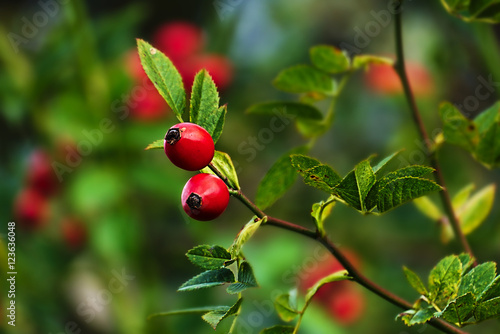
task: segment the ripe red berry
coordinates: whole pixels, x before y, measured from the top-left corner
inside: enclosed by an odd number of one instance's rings
[[[226,185],[221,179],[214,175],[202,173],[194,176],[187,182],[183,190],[181,197],[183,208],[184,210],[191,218],[202,221],[206,221],[214,219],[221,215],[225,210],[229,201],[229,192]]]
[[[190,171],[194,171],[199,170],[207,166],[211,161],[214,155],[214,143],[212,138],[208,132],[203,128],[195,124],[186,122],[172,126],[166,133],[164,141],[164,149],[165,153],[172,163],[178,167]]]
[[[168,23],[160,27],[156,32],[154,36],[154,45],[156,45],[158,49],[165,53],[168,57],[175,61],[188,57],[202,50],[203,46],[203,33],[201,29],[194,25],[188,22],[177,21]]]
[[[45,151],[41,150],[35,150],[29,158],[28,170],[27,173],[27,179],[28,185],[40,193],[47,196],[52,195],[56,193],[59,187],[59,183],[56,175],[51,165],[51,158]]]
[[[35,189],[28,188],[22,190],[17,196],[14,203],[14,216],[21,226],[28,229],[35,229],[44,225],[47,221],[49,209],[47,199]]]

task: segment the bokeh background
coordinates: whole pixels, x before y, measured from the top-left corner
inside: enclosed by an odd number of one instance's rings
[[[221,102],[229,104],[226,127],[216,149],[230,153],[237,166],[243,190],[254,198],[259,180],[281,154],[305,141],[291,124],[252,149],[252,139],[271,126],[269,117],[244,114],[251,104],[272,100],[293,100],[297,97],[279,92],[270,83],[281,69],[299,63],[308,63],[308,48],[319,43],[354,46],[355,52],[393,56],[393,18],[380,22],[380,11],[387,11],[389,1],[252,0],[182,1],[13,1],[0,4],[0,227],[1,302],[1,333],[158,333],[208,333],[215,332],[196,314],[145,320],[152,313],[184,308],[234,303],[221,288],[179,294],[176,289],[198,271],[183,254],[197,244],[217,244],[227,247],[252,214],[233,198],[226,213],[213,222],[196,222],[183,213],[179,195],[191,173],[174,168],[162,151],[144,151],[144,146],[161,137],[176,120],[163,102],[146,92],[135,58],[135,37],[154,43],[162,38],[159,31],[173,22],[184,21],[202,31],[203,46],[197,64],[220,78]],[[482,78],[500,82],[497,37],[494,27],[479,24],[469,25],[447,14],[437,1],[411,1],[405,5],[404,32],[406,57],[416,68],[414,86],[429,132],[439,128],[438,105],[443,99],[459,104],[474,93]],[[413,124],[398,85],[390,84],[392,76],[383,72],[382,84],[361,71],[352,77],[339,102],[335,124],[330,132],[319,139],[311,154],[344,174],[373,152],[383,156],[406,147],[394,167],[408,163],[425,163]],[[406,264],[424,277],[441,257],[460,250],[456,243],[442,244],[439,227],[409,204],[380,217],[363,216],[346,207],[336,206],[327,226],[334,241],[351,252],[368,277],[410,300],[418,298],[406,282],[401,267]],[[244,248],[261,287],[244,292],[246,300],[236,333],[258,333],[262,328],[282,322],[271,308],[272,297],[311,277],[329,261],[323,250],[309,240],[272,227],[263,227]],[[393,319],[400,310],[357,286],[347,288],[354,293],[341,296],[355,317],[346,322],[333,303],[313,302],[305,316],[300,333],[437,333],[431,326],[406,327]],[[451,194],[472,182],[479,188],[497,181],[499,172],[486,169],[461,150],[446,144],[440,157]],[[311,227],[310,206],[326,197],[298,180],[289,193],[268,210],[270,214]],[[495,206],[491,215],[469,239],[480,261],[500,261],[499,211]],[[8,221],[16,221],[16,327],[7,326],[6,236]],[[471,116],[493,103],[500,94],[496,86],[487,97],[468,109]],[[472,333],[498,333],[499,321],[492,320],[468,330]],[[226,333],[229,322],[221,324],[215,333]],[[185,76],[194,75],[193,68],[187,68]]]

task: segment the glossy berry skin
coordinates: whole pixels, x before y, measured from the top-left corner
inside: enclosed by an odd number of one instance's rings
[[[194,176],[187,182],[182,192],[181,198],[184,211],[192,218],[201,221],[207,221],[215,219],[224,212],[228,204],[230,195],[226,185],[221,179],[214,175],[202,173]]]
[[[200,170],[207,166],[211,161],[214,155],[214,143],[212,138],[208,132],[203,128],[195,124],[186,122],[172,126],[166,133],[164,143],[164,149],[165,153],[172,163],[178,167],[185,170],[192,171]]]

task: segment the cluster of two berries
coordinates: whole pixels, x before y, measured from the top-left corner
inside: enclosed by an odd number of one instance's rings
[[[198,125],[186,122],[174,125],[167,131],[164,141],[164,149],[165,153],[172,163],[178,167],[190,171],[195,171],[200,170],[209,165],[213,158],[215,152],[213,140],[211,136],[205,129]],[[206,221],[214,219],[221,215],[225,210],[228,204],[230,195],[226,184],[218,177],[214,175],[204,173],[200,173],[190,178],[184,187],[181,197],[183,209],[188,215],[194,219],[202,221]]]

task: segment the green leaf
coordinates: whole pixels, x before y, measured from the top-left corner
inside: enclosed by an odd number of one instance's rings
[[[455,211],[459,211],[464,204],[465,204],[469,197],[472,191],[473,189],[474,191],[475,185],[473,184],[468,184],[468,185],[464,187],[453,197],[452,202],[453,207]]]
[[[188,251],[186,255],[191,262],[196,265],[204,269],[211,270],[215,270],[225,266],[227,262],[231,260],[231,254],[224,248],[220,246],[214,245],[213,246],[207,245],[200,245]]]
[[[470,1],[470,5],[469,10],[471,16],[475,17],[482,16],[480,15],[490,7],[500,3],[500,1],[498,0],[472,0],[474,1]]]
[[[417,310],[408,310],[398,315],[403,321],[407,326],[412,326],[417,324],[421,324],[425,323],[434,317],[434,309],[431,307],[428,307]]]
[[[358,210],[362,211],[357,183],[355,175],[355,171],[353,170],[345,176],[337,186],[333,190],[333,194],[337,196],[347,204],[353,207]]]
[[[475,154],[478,160],[486,166],[486,167],[491,168],[497,167],[500,163],[500,123],[494,123],[485,133],[481,135],[475,151]]]
[[[153,83],[160,94],[166,101],[178,119],[182,122],[182,117],[186,104],[186,95],[183,84],[182,77],[168,57],[167,57],[160,51],[153,47],[148,43],[141,39],[137,39],[138,50],[142,65],[146,73]]]
[[[462,278],[458,291],[458,297],[469,293],[474,297],[474,301],[480,297],[486,289],[492,282],[495,278],[496,274],[496,264],[493,262],[487,262],[479,265],[471,270],[465,275]]]
[[[334,81],[330,76],[319,70],[309,65],[296,65],[280,72],[273,82],[275,87],[280,90],[291,93],[308,93],[312,92],[321,93],[327,95],[332,95],[334,92]]]
[[[222,134],[225,121],[225,117],[227,113],[227,105],[224,105],[219,108],[217,113],[219,117],[212,134],[211,135],[215,145],[219,139]]]
[[[365,201],[366,197],[373,186],[376,182],[375,174],[370,164],[369,160],[365,160],[356,165],[354,170],[355,174],[361,207],[362,211],[367,211],[372,208],[367,208]]]
[[[322,120],[323,116],[321,112],[315,107],[309,104],[294,102],[281,101],[279,102],[269,102],[257,104],[252,106],[245,111],[250,114],[265,115],[284,115],[293,119],[294,118],[313,120]]]
[[[493,299],[500,296],[500,276],[497,276],[487,287],[482,293],[479,297],[478,301],[480,302],[484,302],[488,300]]]
[[[455,106],[448,102],[443,102],[440,106],[439,112],[444,124],[443,133],[445,140],[449,143],[457,145],[471,152],[474,150],[478,140],[478,132],[476,127],[473,122],[464,117],[461,113]]]
[[[258,187],[255,202],[258,207],[263,210],[269,207],[277,200],[284,195],[289,188],[293,185],[296,179],[296,175],[294,167],[290,164],[290,156],[294,154],[305,153],[308,149],[305,147],[299,147],[293,149],[286,153],[278,159],[263,178]]]
[[[441,318],[449,322],[459,324],[457,325],[461,326],[470,318],[475,307],[475,300],[471,293],[466,294],[461,296],[449,303],[442,312],[436,313],[436,317]]]
[[[371,189],[366,197],[366,206],[369,211],[374,207],[378,205],[378,203],[381,199],[379,192],[396,180],[407,177],[412,177],[419,178],[428,174],[434,171],[432,168],[424,166],[408,166],[395,171],[388,174],[381,179],[379,179]],[[378,208],[381,213],[382,211]],[[417,196],[413,198],[420,197]],[[429,180],[423,179],[427,181]]]
[[[296,121],[297,130],[305,137],[308,138],[318,137],[325,133],[329,130],[330,126],[327,122],[321,121],[317,121],[297,118]]]
[[[421,196],[423,197],[416,198],[413,202],[418,209],[425,215],[431,219],[435,221],[438,221],[443,215],[438,207],[431,201],[429,197],[425,196]]]
[[[303,155],[295,154],[291,156],[291,164],[299,174],[303,177],[304,183],[308,185],[324,191],[328,193],[332,193],[332,188],[336,186],[340,182],[341,178],[332,168],[325,164],[323,164],[316,159]]]
[[[190,104],[190,122],[200,125],[202,127],[213,137],[216,130],[220,124],[222,117],[222,125],[225,114],[225,110],[219,108],[219,97],[217,89],[211,77],[206,70],[201,70],[195,77],[192,88]]]
[[[493,105],[487,109],[483,111],[475,117],[474,122],[480,134],[484,134],[493,124],[499,120],[500,116],[500,102],[498,102]]]
[[[204,320],[208,323],[215,329],[216,329],[219,323],[223,320],[233,315],[237,315],[240,309],[243,299],[239,298],[233,306],[229,307],[220,308],[209,312],[203,315],[202,318]]]
[[[311,215],[314,219],[317,228],[321,235],[325,235],[326,233],[324,226],[324,222],[326,218],[330,215],[333,208],[335,204],[335,198],[332,194],[326,202],[322,201],[318,203],[314,203],[311,211]]]
[[[471,197],[461,208],[457,214],[461,224],[462,230],[465,235],[472,233],[477,228],[478,228],[487,217],[491,211],[493,206],[496,187],[492,184],[485,187]]]
[[[145,149],[145,150],[156,149],[164,149],[164,139],[160,139],[155,141],[154,142],[149,144]]]
[[[255,217],[249,221],[239,233],[231,248],[230,252],[234,258],[239,257],[241,249],[246,242],[250,239],[260,226],[261,224],[266,222],[267,218],[260,219]]]
[[[228,310],[231,308],[228,306],[208,306],[206,307],[192,308],[180,310],[175,310],[166,312],[162,312],[149,315],[147,319],[150,320],[155,317],[168,316],[176,315],[197,314],[209,312],[214,311],[219,311]]]
[[[428,193],[442,190],[441,186],[430,180],[424,178],[410,177],[402,177],[393,180],[386,184],[382,188],[378,188],[377,208],[380,213],[385,212]]]
[[[310,56],[312,64],[317,68],[323,71],[333,74],[344,72],[350,69],[350,61],[347,55],[341,50],[335,47],[326,45],[319,45],[311,48],[310,51]]]
[[[320,288],[324,285],[333,282],[351,279],[347,270],[341,270],[322,278],[318,281],[311,287],[307,290],[306,297],[305,295],[306,304],[310,303],[309,302]]]
[[[434,169],[430,167],[417,165],[410,166],[404,167],[388,174],[382,179],[379,181],[383,181],[383,183],[388,183],[396,179],[403,177],[414,177],[419,178],[434,172]]]
[[[291,326],[290,326],[277,325],[272,327],[264,329],[259,333],[261,334],[293,334],[295,327]]]
[[[352,67],[354,70],[363,69],[368,69],[369,66],[374,65],[388,65],[392,66],[394,64],[394,60],[390,58],[372,55],[355,55],[352,61]]]
[[[240,187],[237,174],[231,158],[228,154],[220,151],[216,150],[213,158],[211,162],[214,166],[227,180],[232,189],[240,190]],[[202,173],[206,173],[216,175],[208,166],[201,170]]]
[[[441,0],[442,3],[446,9],[450,12],[457,12],[465,10],[467,10],[469,6],[470,0]]]
[[[233,283],[235,280],[234,275],[231,270],[225,268],[214,270],[209,270],[202,273],[192,278],[183,284],[181,286],[177,291],[190,291],[205,288],[221,285],[228,283]]]
[[[500,317],[500,297],[496,297],[487,301],[479,303],[474,311],[474,316],[476,321],[478,322],[486,320],[492,318],[496,317]]]
[[[467,253],[463,253],[458,256],[460,261],[462,265],[462,275],[467,272],[470,267],[474,264],[474,259]]]
[[[458,256],[452,255],[441,260],[432,270],[429,276],[429,293],[428,295],[430,302],[434,302],[437,304],[446,303],[450,298],[454,297],[457,293],[461,275],[462,273],[462,265]]]
[[[440,0],[446,10],[451,14],[456,16],[466,22],[472,22],[476,21],[490,23],[498,23],[500,20],[500,1],[496,0]]]
[[[296,317],[300,312],[295,308],[291,306],[290,295],[289,293],[285,293],[287,294],[282,294],[277,297],[274,302],[274,305],[277,312],[281,319],[286,322],[289,322],[296,318]]]
[[[416,273],[404,266],[403,269],[405,275],[407,279],[410,284],[420,295],[427,296],[428,292],[420,278]]]
[[[378,177],[386,166],[402,151],[398,151],[394,153],[381,160],[378,164],[373,167],[373,171],[376,175]]]
[[[258,287],[258,284],[254,275],[253,270],[249,263],[244,261],[239,265],[238,274],[238,280],[234,283],[229,286],[226,291],[230,294],[234,294],[239,293],[249,288]]]

